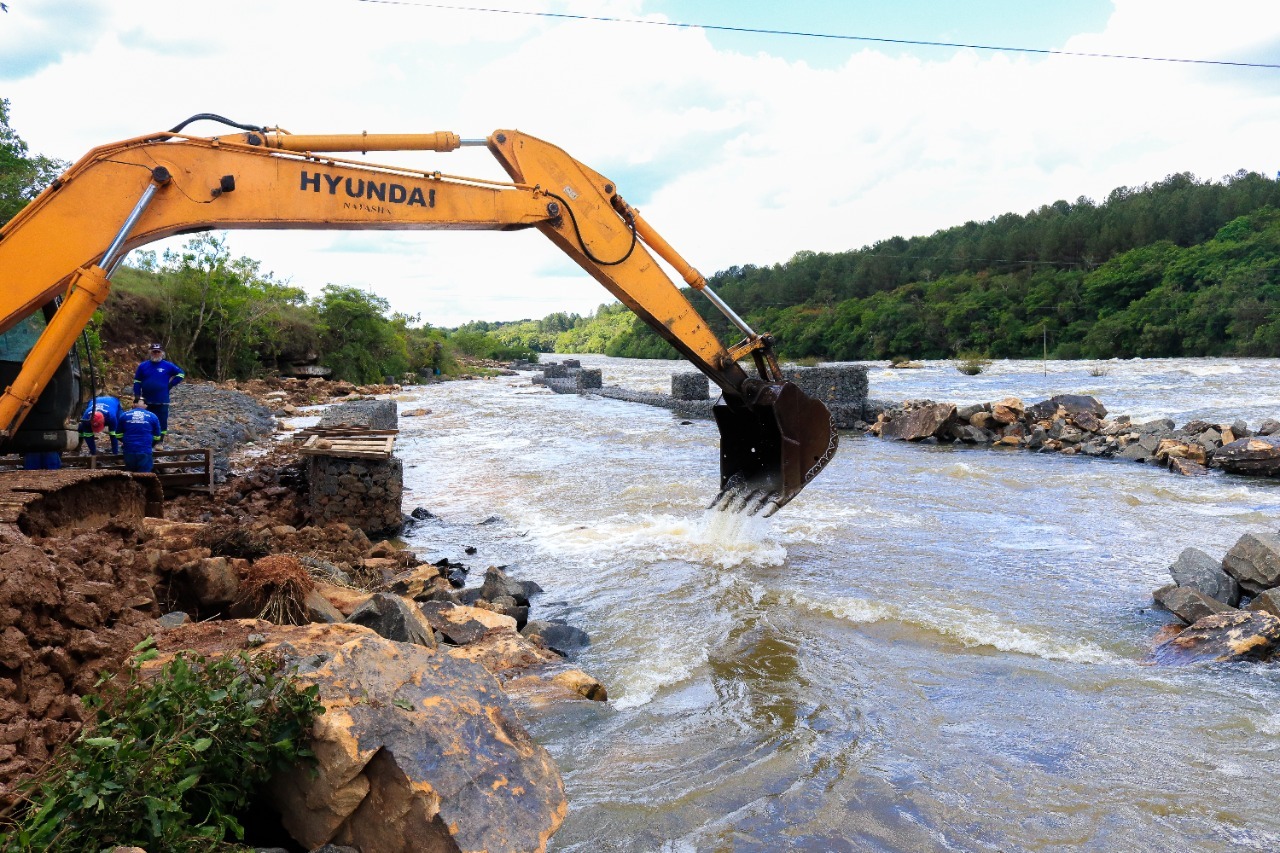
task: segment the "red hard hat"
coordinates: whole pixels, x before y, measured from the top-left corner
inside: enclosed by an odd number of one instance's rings
[[[102,432],[105,428],[105,417],[103,413],[99,411],[94,411],[90,420],[92,431],[97,432]]]

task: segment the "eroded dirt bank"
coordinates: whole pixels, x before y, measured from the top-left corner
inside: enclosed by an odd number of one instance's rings
[[[176,413],[171,444],[212,445],[225,457],[224,474],[213,495],[196,494],[168,499],[163,518],[141,518],[138,511],[155,485],[146,475],[115,485],[138,494],[110,496],[111,513],[66,513],[35,528],[0,522],[0,558],[6,570],[0,580],[0,808],[13,804],[19,785],[40,769],[54,749],[77,732],[83,720],[81,698],[95,691],[103,674],[118,670],[136,644],[148,635],[214,626],[194,623],[286,615],[286,624],[345,623],[456,661],[478,681],[534,702],[607,698],[603,685],[567,664],[565,649],[585,640],[566,626],[539,627],[530,617],[530,597],[540,591],[534,582],[517,580],[492,567],[483,572],[484,584],[467,587],[467,567],[445,559],[429,565],[394,541],[372,542],[361,530],[340,522],[314,526],[308,517],[306,471],[291,442],[274,440],[264,429],[280,429],[273,415],[294,415],[300,406],[396,391],[393,387],[354,388],[331,383],[278,380],[234,388],[195,384]],[[265,607],[263,593],[276,579],[281,557],[294,565],[296,600]],[[556,775],[546,786],[544,841],[563,818],[563,790]]]

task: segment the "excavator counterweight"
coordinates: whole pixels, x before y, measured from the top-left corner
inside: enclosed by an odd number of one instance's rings
[[[838,442],[827,407],[784,380],[773,353],[773,338],[755,332],[706,286],[706,281],[618,193],[615,183],[548,143],[515,130],[497,130],[486,139],[463,139],[455,133],[295,135],[200,114],[170,130],[100,147],[88,153],[0,231],[0,334],[8,331],[39,310],[52,313],[34,345],[23,349],[20,366],[0,396],[0,450],[22,446],[19,429],[30,412],[43,409],[58,368],[95,309],[108,295],[111,271],[130,249],[178,233],[215,228],[385,230],[512,230],[535,227],[720,387],[722,397],[714,412],[722,435],[720,508],[771,514],[794,498],[832,458]],[[344,159],[330,153],[390,150],[449,151],[469,145],[486,145],[513,180],[509,183]],[[653,251],[747,335],[728,351],[649,252]],[[246,132],[224,137],[191,137],[182,130],[194,120],[216,120]],[[738,363],[749,355],[754,363],[755,377]]]

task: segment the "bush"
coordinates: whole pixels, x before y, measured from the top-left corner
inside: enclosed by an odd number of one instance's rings
[[[991,360],[984,355],[974,351],[966,351],[957,354],[957,360],[956,369],[960,372],[967,375],[979,375],[985,368],[991,364]]]
[[[107,676],[103,695],[84,698],[94,717],[78,738],[61,748],[28,790],[26,800],[0,836],[0,850],[85,851],[132,845],[155,851],[212,851],[228,848],[227,837],[243,840],[244,831],[236,816],[246,808],[256,787],[276,771],[310,755],[303,742],[316,715],[323,712],[315,686],[299,689],[293,676],[278,673],[279,663],[268,656],[235,655],[211,660],[193,653],[180,653],[149,680],[142,676],[139,665],[157,654],[149,639],[141,643],[122,683]]]

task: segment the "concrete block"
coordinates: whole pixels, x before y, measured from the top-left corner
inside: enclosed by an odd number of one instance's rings
[[[602,371],[599,369],[593,369],[585,368],[576,372],[576,387],[579,389],[598,389],[602,387]]]
[[[785,378],[793,383],[809,396],[825,403],[860,404],[867,398],[868,390],[867,368],[862,365],[841,365],[836,366],[805,368],[798,368],[784,372]]]
[[[709,380],[707,376],[701,373],[678,373],[671,376],[672,397],[677,400],[704,400],[709,399]]]

